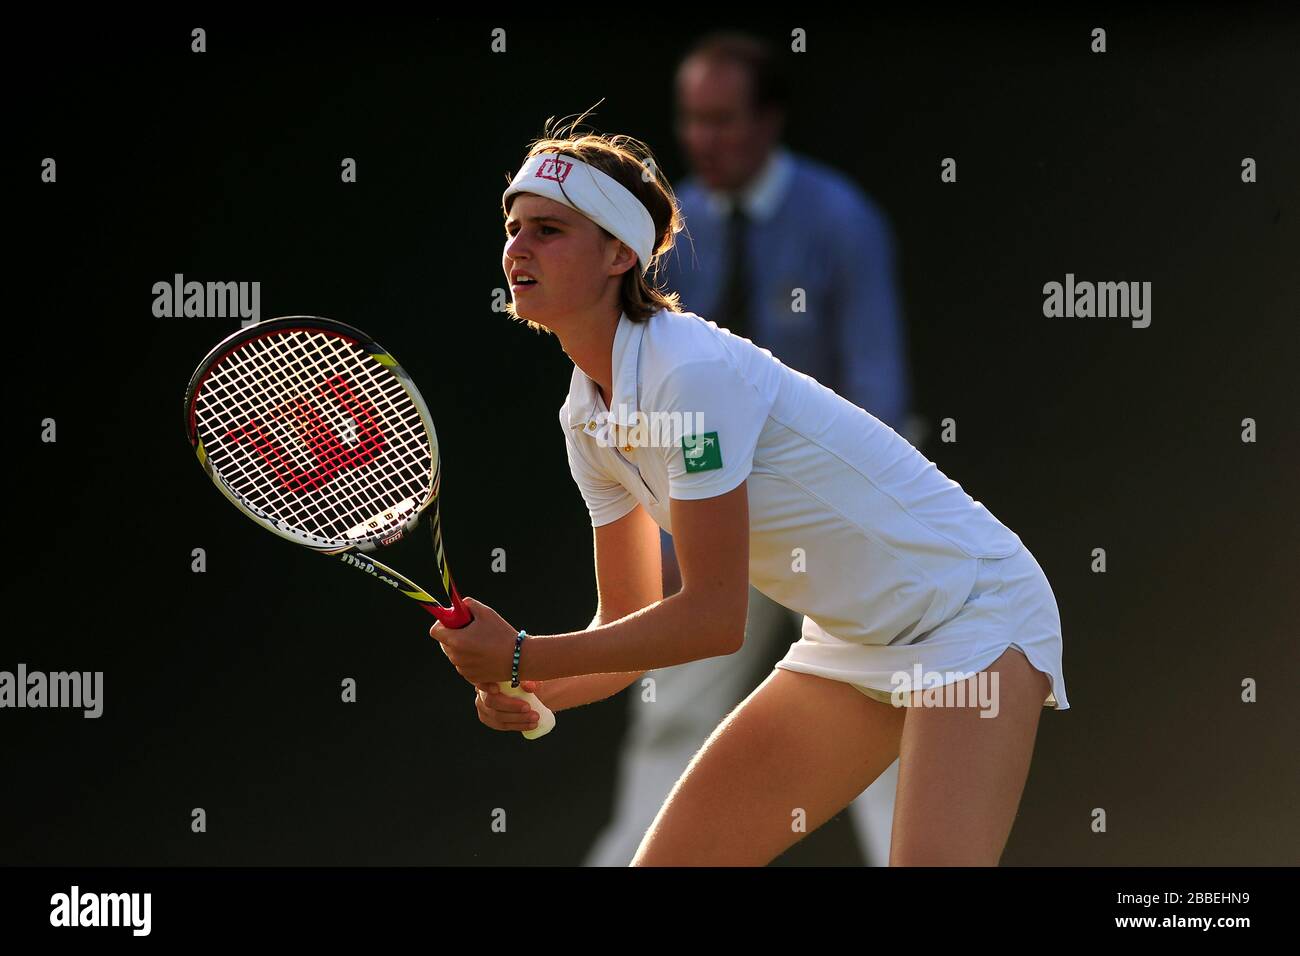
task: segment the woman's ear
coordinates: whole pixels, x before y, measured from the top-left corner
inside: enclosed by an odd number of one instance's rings
[[[637,255],[627,244],[615,238],[611,237],[617,245],[617,252],[610,268],[610,275],[621,275],[638,265]]]

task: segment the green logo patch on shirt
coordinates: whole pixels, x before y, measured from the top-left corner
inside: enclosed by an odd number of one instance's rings
[[[682,443],[686,470],[687,474],[722,468],[722,458],[717,432],[709,432],[702,435],[693,435],[683,436]]]

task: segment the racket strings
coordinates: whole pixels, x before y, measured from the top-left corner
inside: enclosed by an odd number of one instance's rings
[[[236,496],[259,513],[309,538],[339,543],[382,536],[400,526],[436,492],[436,456],[418,408],[397,376],[362,349],[343,338],[316,330],[290,330],[252,339],[222,359],[210,372],[195,402],[196,423],[213,468]]]
[[[293,422],[304,439],[304,445],[317,457],[317,468],[306,473],[309,490],[325,492],[318,499],[334,519],[351,523],[356,516],[347,506],[355,504],[355,482],[341,482],[331,487],[325,483],[335,477],[340,467],[352,467],[372,460],[376,444],[374,417],[368,409],[358,416],[355,400],[351,410],[344,406],[344,411],[350,412],[364,431],[369,431],[362,443],[353,447],[355,454],[345,456],[337,454],[344,446],[332,429],[321,435],[321,425],[301,413],[304,402],[300,400],[293,405]],[[337,364],[339,357],[352,358],[351,346],[341,340],[323,339],[333,350],[332,361]],[[294,497],[303,476],[295,475],[288,481],[283,474],[277,473],[283,493]],[[395,485],[381,469],[369,474],[379,479],[389,493],[389,501],[401,500],[401,495],[394,497]],[[339,393],[339,376],[332,376],[325,384],[318,397],[328,400],[330,391]],[[367,381],[367,390],[375,394],[375,382]],[[394,381],[398,393],[405,402],[405,393]],[[375,369],[366,369],[368,379],[373,379]],[[327,401],[325,408],[337,407]],[[355,433],[347,436],[355,439]]]
[[[237,444],[247,440],[278,480],[277,501],[283,511],[286,504],[301,501],[303,490],[321,491],[325,481],[334,476],[342,463],[331,459],[331,451],[340,444],[337,435],[317,413],[312,403],[301,394],[277,407],[273,404],[286,398],[287,389],[297,387],[285,372],[302,379],[313,371],[286,348],[285,341],[263,340],[265,352],[260,356],[246,346],[240,358],[244,365],[233,364],[224,377],[217,377],[218,384],[245,383],[246,377],[235,373],[252,372],[262,375],[268,384],[261,388],[259,408],[252,411],[243,425],[232,429],[223,438]],[[339,497],[327,493],[315,497],[316,504],[327,511],[338,512]],[[249,484],[249,469],[253,462],[236,456],[231,463],[244,472],[238,490]],[[364,462],[367,456],[360,454],[351,463]],[[278,359],[278,365],[271,365],[265,360],[271,357]],[[284,441],[286,432],[298,441]],[[248,395],[244,394],[243,401],[246,406]]]
[[[324,516],[335,525],[334,531],[346,530],[356,523],[358,494],[357,481],[345,480],[364,473],[359,470],[354,473],[350,468],[371,461],[377,443],[373,434],[358,448],[359,453],[340,461],[328,453],[342,445],[336,431],[326,429],[317,416],[312,402],[306,402],[299,396],[287,404],[290,415],[281,414],[286,410],[271,408],[272,417],[282,426],[292,426],[301,440],[301,444],[289,443],[288,447],[296,452],[294,466],[306,466],[309,470],[287,473],[275,467],[284,465],[278,456],[284,441],[279,441],[270,449],[254,442],[253,447],[275,474],[278,483],[276,504],[283,510],[285,503],[300,505],[305,501],[314,501]],[[285,349],[285,341],[271,341],[261,356],[254,355],[253,367],[264,375],[269,370],[277,386],[266,391],[272,401],[281,398],[288,382],[283,375],[285,369],[299,378],[320,379],[322,345],[329,347],[331,367],[337,367],[341,358],[345,361],[355,357],[349,345],[340,340],[321,337],[315,344],[316,369],[305,365],[293,351]],[[379,477],[390,504],[394,499],[395,484],[377,469],[370,474]],[[366,374],[368,391],[375,393],[374,370]],[[340,464],[350,469],[343,472],[344,480],[331,485],[325,482],[340,475]],[[373,511],[377,496],[370,495],[359,498]],[[326,399],[331,378],[313,399]],[[311,462],[302,460],[305,456],[316,458],[315,468],[311,468]],[[308,498],[302,495],[303,490],[321,493]],[[278,362],[268,368],[267,358],[274,358]],[[363,415],[361,423],[363,430],[367,423]],[[304,413],[304,404],[312,414]],[[240,437],[236,429],[232,437]]]
[[[304,405],[314,413],[312,403],[301,396],[270,413],[274,416],[282,416],[286,408],[292,413],[292,420],[284,417],[285,424],[292,424],[302,441],[300,445],[290,445],[301,453],[306,452],[317,458],[316,468],[304,473],[285,473],[274,468],[278,463],[265,447],[254,443],[253,447],[273,469],[280,484],[281,499],[300,500],[297,493],[303,490],[324,492],[315,499],[328,516],[336,520],[347,520],[355,518],[345,507],[356,502],[346,481],[331,489],[325,482],[337,475],[340,463],[327,457],[321,458],[321,454],[340,444],[334,432],[325,430],[319,419],[305,415],[302,410]],[[322,338],[322,342],[317,344],[318,367],[322,343],[332,346],[331,367],[337,367],[341,356],[344,361],[353,357],[348,344],[339,339]],[[283,361],[294,356],[285,354],[284,340],[269,340],[266,354]],[[322,385],[318,398],[327,398],[330,384],[342,376],[334,375]],[[310,374],[314,369],[305,368],[299,363],[292,363],[291,368],[298,375]],[[365,463],[370,456],[358,455],[347,464]]]

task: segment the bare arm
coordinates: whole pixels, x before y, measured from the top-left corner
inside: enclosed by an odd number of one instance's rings
[[[536,695],[553,713],[605,699],[621,691],[637,680],[644,672],[632,671],[571,676],[547,680],[541,683]],[[600,618],[594,618],[588,630],[601,626]]]
[[[606,562],[604,543],[597,535],[597,573],[601,591],[600,621],[605,622],[581,632],[535,637],[527,645],[521,670],[527,678],[544,681],[584,674],[619,675],[625,687],[643,671],[735,652],[743,643],[748,594],[748,557],[749,531],[747,481],[728,493],[701,500],[671,500],[674,537],[684,585],[678,593],[633,611],[635,601],[619,604],[605,600],[606,577],[600,566]],[[636,561],[631,584],[617,584],[623,577],[612,570],[630,559],[614,558],[608,585],[640,599],[661,592],[658,541],[647,515],[637,531],[630,533],[644,557]],[[645,515],[639,506],[632,514]]]
[[[662,593],[659,528],[641,506],[621,519],[594,529],[593,537],[598,595],[598,609],[586,631],[591,631],[660,600]],[[640,677],[644,669],[554,678],[543,682],[537,696],[554,712],[607,698],[624,689]]]

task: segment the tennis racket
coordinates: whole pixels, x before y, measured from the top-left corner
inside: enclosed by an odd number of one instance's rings
[[[215,346],[194,371],[185,394],[185,431],[203,469],[231,504],[268,531],[360,570],[419,603],[447,628],[462,628],[473,619],[452,581],[442,541],[438,504],[440,461],[436,434],[428,409],[411,379],[388,352],[363,332],[344,324],[319,317],[294,316],[266,320],[234,333]],[[421,587],[375,558],[376,552],[405,538],[428,511],[437,564],[451,608],[444,607]],[[522,734],[532,740],[554,728],[554,714],[531,693],[502,682],[497,687],[503,693],[526,700],[539,716],[538,726]]]

